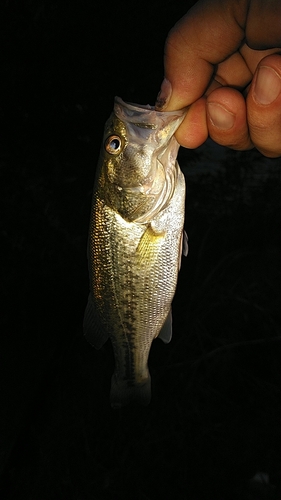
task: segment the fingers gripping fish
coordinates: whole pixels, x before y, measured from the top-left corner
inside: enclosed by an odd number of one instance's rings
[[[187,255],[187,237],[183,231],[185,199],[185,181],[176,159],[179,146],[173,134],[184,118],[184,111],[158,112],[152,107],[125,103],[119,98],[115,98],[114,111],[105,125],[104,138],[98,165],[94,189],[89,233],[88,254],[90,285],[90,292],[84,319],[84,332],[87,340],[98,349],[110,338],[115,355],[115,370],[112,377],[110,398],[112,406],[117,408],[132,402],[138,402],[145,405],[150,401],[151,386],[148,365],[149,352],[153,339],[159,337],[166,343],[170,341],[172,334],[171,305],[175,292],[182,251]]]

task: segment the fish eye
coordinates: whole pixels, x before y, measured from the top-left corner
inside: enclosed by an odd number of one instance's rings
[[[107,138],[105,142],[105,149],[109,154],[114,155],[118,155],[120,152],[122,148],[122,142],[120,137],[116,135],[112,135]]]

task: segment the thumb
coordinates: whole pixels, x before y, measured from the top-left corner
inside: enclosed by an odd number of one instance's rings
[[[246,15],[246,1],[244,16],[240,2],[213,0],[199,0],[188,12],[172,29],[168,35],[165,45],[164,58],[165,77],[156,101],[156,108],[165,111],[180,109],[189,105],[201,97],[208,87],[214,71],[214,67],[239,48],[244,38],[243,22]],[[234,10],[234,6],[238,3],[240,4],[239,20]]]

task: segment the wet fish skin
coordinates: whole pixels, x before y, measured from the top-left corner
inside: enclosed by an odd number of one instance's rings
[[[172,335],[171,318],[171,304],[175,292],[182,250],[185,196],[185,180],[176,160],[179,146],[173,135],[184,117],[184,112],[156,112],[153,108],[128,104],[116,97],[114,111],[105,125],[104,138],[98,165],[93,195],[88,251],[90,283],[90,293],[84,320],[84,333],[90,343],[99,349],[110,337],[115,355],[115,370],[112,378],[110,399],[113,407],[118,408],[132,402],[148,405],[151,397],[150,378],[148,360],[152,340],[158,336],[168,343]]]

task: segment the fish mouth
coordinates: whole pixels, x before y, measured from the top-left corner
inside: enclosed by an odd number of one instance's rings
[[[114,106],[114,113],[117,118],[127,125],[127,128],[133,131],[133,137],[135,137],[136,129],[139,129],[139,135],[143,137],[146,142],[147,139],[159,147],[164,144],[167,144],[183,120],[187,110],[183,109],[172,111],[157,111],[154,106],[146,105],[142,105],[124,102],[120,97],[115,97]]]
[[[183,109],[174,111],[157,111],[155,106],[147,104],[146,105],[131,103],[133,102],[127,102],[123,101],[120,97],[116,96],[115,95],[114,104],[123,108],[125,108],[132,113],[132,123],[134,123],[141,127],[152,128],[157,128],[154,122],[150,122],[152,123],[141,121],[138,125],[135,121],[134,115],[138,110],[143,114],[143,110],[155,112],[155,115],[164,116],[171,116],[180,117],[185,115],[187,109]],[[127,120],[130,121],[130,116],[128,112]],[[115,112],[115,105],[114,110]],[[144,124],[147,123],[147,125]]]

